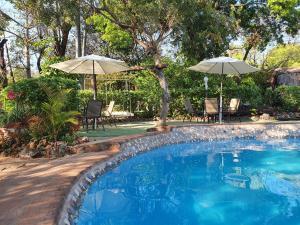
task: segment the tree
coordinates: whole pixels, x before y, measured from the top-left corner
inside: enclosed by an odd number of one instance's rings
[[[284,28],[285,26],[285,31],[289,34],[293,35],[297,34],[300,28],[300,1],[298,0],[269,0],[268,3],[268,7],[270,8],[271,12],[277,19],[282,21]]]
[[[139,45],[135,44],[131,36],[128,32],[121,29],[117,25],[113,23],[109,20],[101,16],[97,15],[93,15],[88,18],[87,21],[88,24],[93,26],[96,32],[98,32],[100,40],[98,40],[98,44],[101,48],[96,51],[102,54],[114,58],[119,58],[134,65],[142,62],[142,60],[146,58],[145,52],[143,50]]]
[[[272,49],[268,54],[264,63],[264,68],[270,70],[275,69],[281,67],[293,67],[300,66],[300,45],[298,44],[289,44],[287,45],[279,45]]]
[[[2,84],[2,86],[3,88],[7,86],[8,84],[7,74],[5,58],[4,57],[4,51],[5,45],[7,41],[7,39],[2,39],[0,42],[0,80]]]
[[[116,25],[121,29],[129,34],[135,44],[139,45],[152,60],[154,62],[153,71],[160,84],[162,91],[160,119],[159,124],[161,125],[165,125],[169,109],[170,96],[168,83],[164,74],[163,69],[167,66],[162,63],[161,55],[162,57],[161,48],[162,44],[168,39],[173,32],[179,21],[178,9],[177,4],[181,1],[175,0],[168,0],[170,1],[162,0],[155,1],[147,0],[133,0],[123,1],[113,0],[109,1],[105,0],[98,2],[97,6],[94,6],[96,12],[99,16],[104,18]]]
[[[43,25],[47,27],[50,32],[48,32],[48,36],[52,36],[53,40],[53,46],[54,54],[61,57],[65,56],[70,32],[75,20],[78,16],[78,0],[62,0],[64,1],[56,0],[9,0],[14,5],[16,9],[29,14],[33,21],[35,26]]]
[[[7,14],[7,13],[0,9],[0,17],[1,17],[7,21],[13,23],[18,29],[11,30],[8,26],[4,26],[0,27],[0,31],[5,32],[11,34],[20,42],[23,47],[25,59],[25,64],[24,66],[26,70],[26,74],[27,78],[31,78],[31,59],[30,48],[32,40],[32,35],[31,37],[30,31],[33,27],[32,21],[30,17],[28,12],[25,10],[20,21],[16,18]]]
[[[175,42],[179,42],[181,51],[188,59],[197,62],[206,58],[218,56],[225,52],[225,50],[229,48],[230,41],[236,37],[235,32],[236,34],[235,20],[230,14],[230,5],[235,1],[198,1],[197,3],[194,1],[186,1],[181,6],[181,14],[182,20],[175,37]]]
[[[265,49],[268,44],[273,41],[282,44],[283,40],[284,34],[294,35],[298,33],[300,20],[299,12],[296,8],[296,4],[297,0],[277,0],[265,1],[267,0],[255,1],[241,0],[231,8],[236,20],[239,27],[239,32],[244,38],[244,46],[245,50],[243,60],[247,59],[248,55],[253,48],[257,48],[261,51]]]

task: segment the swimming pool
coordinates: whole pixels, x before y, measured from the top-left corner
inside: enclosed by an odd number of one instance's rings
[[[91,184],[83,198],[74,223],[80,225],[107,225],[142,225],[155,224],[168,225],[174,224],[183,225],[202,224],[206,225],[219,224],[252,224],[268,224],[277,225],[285,223],[291,225],[300,223],[300,139],[292,138],[288,139],[263,140],[247,139],[189,143],[164,146],[148,152],[138,155],[123,162],[118,166],[99,177]]]

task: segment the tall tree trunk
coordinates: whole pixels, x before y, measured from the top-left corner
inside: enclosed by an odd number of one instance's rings
[[[71,29],[71,26],[68,24],[64,24],[60,30],[62,35],[60,38],[56,30],[53,30],[54,34],[55,45],[54,46],[54,52],[56,56],[63,57],[65,56],[66,52],[67,45],[68,41],[69,33]]]
[[[45,48],[41,48],[40,50],[39,48],[39,54],[37,60],[37,67],[40,74],[41,74],[42,70],[41,65],[41,61],[45,51]]]
[[[155,70],[154,68],[155,73],[163,92],[161,98],[161,106],[160,119],[158,125],[161,126],[166,126],[167,118],[169,112],[170,94],[169,89],[169,85],[167,80],[165,76],[163,71],[163,67],[161,62],[160,55],[156,55],[154,56],[155,64]]]
[[[81,57],[82,55],[82,44],[81,27],[81,13],[80,0],[78,0],[78,4],[77,15],[75,17],[76,34],[76,57]]]
[[[38,55],[36,65],[40,74],[41,74],[42,70],[41,63],[43,57],[46,49],[47,47],[48,46],[44,45],[38,48]],[[47,32],[47,28],[43,25],[38,25],[36,28],[37,33],[40,41],[43,41],[45,36],[49,36],[49,34]]]
[[[249,45],[246,49],[245,56],[244,54],[243,61],[247,61],[246,60],[249,54],[251,49],[252,49],[252,45]]]
[[[7,41],[7,39],[2,39],[0,43],[0,77],[2,84],[2,86],[3,88],[7,86],[8,84],[7,74],[5,58],[4,57],[4,47]]]
[[[12,79],[13,83],[15,83],[15,78],[14,77],[13,70],[9,54],[9,52],[7,44],[5,45],[6,51],[6,53],[8,65],[10,69],[10,75]]]
[[[87,30],[86,23],[83,28],[82,41],[82,56],[85,56],[87,53]]]
[[[26,43],[24,47],[24,52],[26,63],[26,76],[27,78],[31,78],[31,67],[30,56],[30,52],[29,45]]]
[[[25,28],[25,39],[24,52],[26,63],[26,76],[27,78],[31,78],[31,61],[29,41],[30,40],[29,33],[29,19],[28,15],[26,15]]]

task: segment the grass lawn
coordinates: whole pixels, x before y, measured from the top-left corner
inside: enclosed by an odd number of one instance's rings
[[[86,129],[81,129],[78,133],[79,136],[84,136],[88,137],[92,140],[96,140],[103,139],[120,136],[127,135],[131,135],[136,134],[145,133],[147,129],[155,127],[155,121],[139,121],[137,122],[117,123],[117,127],[113,126],[105,125],[105,131],[103,131],[101,127],[95,130],[90,129],[89,131],[84,130]],[[176,126],[194,124],[200,124],[195,121],[189,122],[183,122],[179,120],[170,121],[166,124]],[[243,119],[243,122],[249,122],[252,120],[248,119]]]

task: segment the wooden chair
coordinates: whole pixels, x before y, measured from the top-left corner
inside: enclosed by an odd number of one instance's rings
[[[183,122],[184,122],[186,118],[190,118],[190,123],[194,116],[195,117],[196,117],[198,123],[198,120],[200,116],[200,114],[195,112],[195,111],[192,104],[191,103],[190,99],[188,98],[187,97],[184,101],[184,105],[186,112],[186,113],[183,118]]]
[[[233,115],[237,115],[238,114],[238,110],[240,105],[240,99],[238,98],[232,98],[230,101],[230,103],[228,108],[226,112],[225,112],[228,116],[228,121],[232,120],[231,119],[232,114]],[[239,116],[239,120],[241,123],[241,119]]]
[[[93,100],[89,101],[86,109],[83,116],[82,115],[83,123],[83,128],[85,123],[87,131],[89,127],[89,120],[92,120],[93,122],[93,129],[97,128],[99,122],[101,123],[103,130],[105,130],[102,118],[102,102],[101,102],[97,100]]]
[[[216,122],[216,119],[219,113],[218,101],[217,98],[206,98],[204,102],[204,104],[205,114],[208,120],[208,124],[210,122],[210,118],[213,118],[214,122]]]
[[[110,101],[110,102],[107,108],[103,113],[103,115],[109,123],[111,127],[112,124],[113,122],[116,127],[116,119],[113,114],[113,110],[115,103],[115,101]]]

